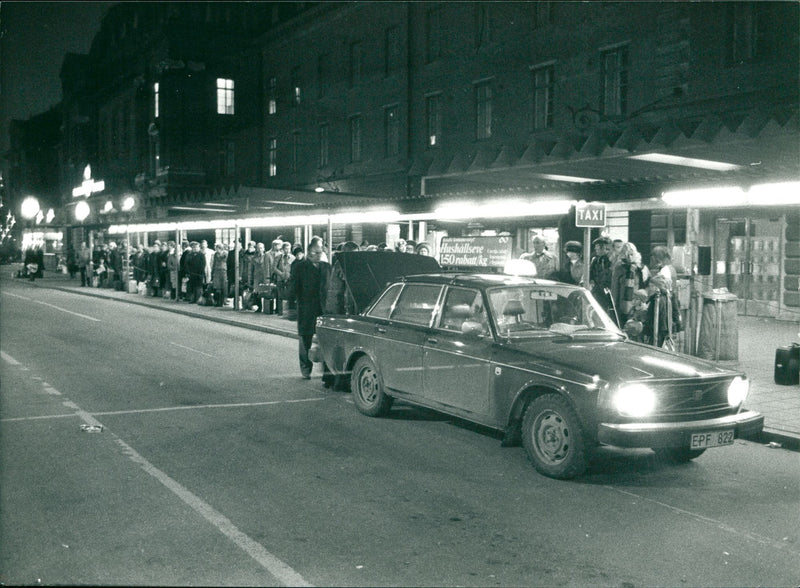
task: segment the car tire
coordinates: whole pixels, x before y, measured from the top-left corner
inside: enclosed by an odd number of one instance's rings
[[[548,394],[539,397],[530,403],[525,412],[522,425],[522,441],[528,456],[537,471],[546,476],[559,479],[568,479],[582,474],[587,467],[588,459],[585,436],[576,413],[567,400],[556,394]]]
[[[670,463],[687,463],[703,454],[707,450],[703,449],[698,449],[694,450],[681,447],[669,447],[665,448],[653,448],[654,451],[659,460]]]
[[[368,416],[379,417],[387,415],[393,403],[393,398],[385,393],[380,372],[370,358],[363,356],[357,360],[351,375],[351,389],[354,402],[358,410]]]

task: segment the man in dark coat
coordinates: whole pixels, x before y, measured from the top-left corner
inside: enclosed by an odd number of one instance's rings
[[[186,271],[189,278],[187,289],[187,294],[189,302],[196,303],[203,293],[203,285],[206,261],[204,255],[200,250],[200,244],[195,241],[191,241],[191,252],[187,255],[186,266]]]
[[[328,263],[321,261],[322,249],[321,239],[313,238],[309,245],[306,257],[292,265],[292,288],[297,300],[297,313],[299,344],[299,359],[301,374],[304,379],[310,379],[313,363],[308,356],[316,326],[316,320],[323,312],[327,290],[330,267]],[[333,386],[334,376],[329,371],[327,365],[323,364],[323,384],[327,387]]]

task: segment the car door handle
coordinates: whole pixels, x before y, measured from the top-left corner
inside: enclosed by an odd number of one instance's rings
[[[438,344],[438,339],[434,338],[428,338],[425,340],[429,343],[434,344]]]
[[[384,334],[388,331],[385,328],[381,327],[376,327],[376,331],[382,334]]]

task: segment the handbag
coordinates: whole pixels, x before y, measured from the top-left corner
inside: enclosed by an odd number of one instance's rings
[[[277,291],[277,286],[269,282],[258,284],[254,289],[254,293],[262,298],[273,299],[276,297]]]

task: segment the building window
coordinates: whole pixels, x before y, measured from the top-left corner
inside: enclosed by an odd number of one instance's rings
[[[216,82],[217,94],[217,114],[234,115],[234,80],[218,78]]]
[[[292,172],[298,172],[300,153],[300,131],[296,130],[292,132]]]
[[[350,84],[352,88],[361,82],[362,74],[362,43],[359,41],[351,44],[350,49]]]
[[[760,7],[756,3],[743,2],[741,3],[731,3],[727,8],[728,12],[727,17],[728,40],[727,57],[728,64],[738,64],[751,61],[763,56],[766,51],[765,42],[765,36],[766,32]]]
[[[485,45],[491,41],[491,5],[483,3],[479,3],[474,6],[476,23],[476,31],[475,44],[477,48]]]
[[[532,82],[533,90],[532,94],[533,118],[533,126],[534,130],[549,128],[553,125],[553,73],[554,69],[551,64],[550,66],[537,67],[532,70]]]
[[[442,124],[441,117],[441,94],[434,94],[426,97],[426,121],[427,143],[427,147],[438,147],[441,143]]]
[[[157,81],[153,86],[154,111],[154,118],[158,118],[160,114],[160,103],[159,84]]]
[[[269,177],[275,177],[277,174],[277,138],[270,138],[268,145],[268,173]]]
[[[385,140],[385,153],[386,157],[391,157],[399,155],[400,149],[400,111],[399,106],[395,105],[384,108],[384,114]]]
[[[491,82],[481,82],[475,85],[476,126],[476,137],[479,139],[486,139],[492,137],[492,91]]]
[[[361,116],[352,116],[349,121],[350,137],[350,162],[359,162],[362,158],[362,147]]]
[[[426,37],[426,62],[430,63],[441,57],[442,51],[441,11],[439,7],[427,10],[426,17],[426,27],[425,31]]]
[[[543,27],[552,24],[553,14],[553,3],[549,1],[538,1],[533,3],[533,27],[534,29]]]
[[[628,64],[628,47],[620,47],[602,53],[602,93],[601,102],[603,114],[611,116],[621,116],[626,112],[627,104]]]
[[[329,126],[327,123],[319,124],[319,149],[318,166],[321,168],[328,166],[329,162]]]
[[[272,115],[276,114],[277,110],[277,79],[274,77],[270,77],[268,84],[268,114]]]
[[[299,66],[292,68],[291,75],[292,99],[292,106],[298,106],[301,102],[302,96],[300,76],[300,70]]]
[[[330,54],[321,54],[318,58],[318,93],[319,99],[323,97],[329,92],[330,78]]]
[[[400,27],[394,26],[387,29],[385,33],[385,74],[389,75],[400,68],[401,64]]]
[[[229,177],[235,175],[235,142],[231,140],[222,140],[220,147],[220,175],[224,177]]]

